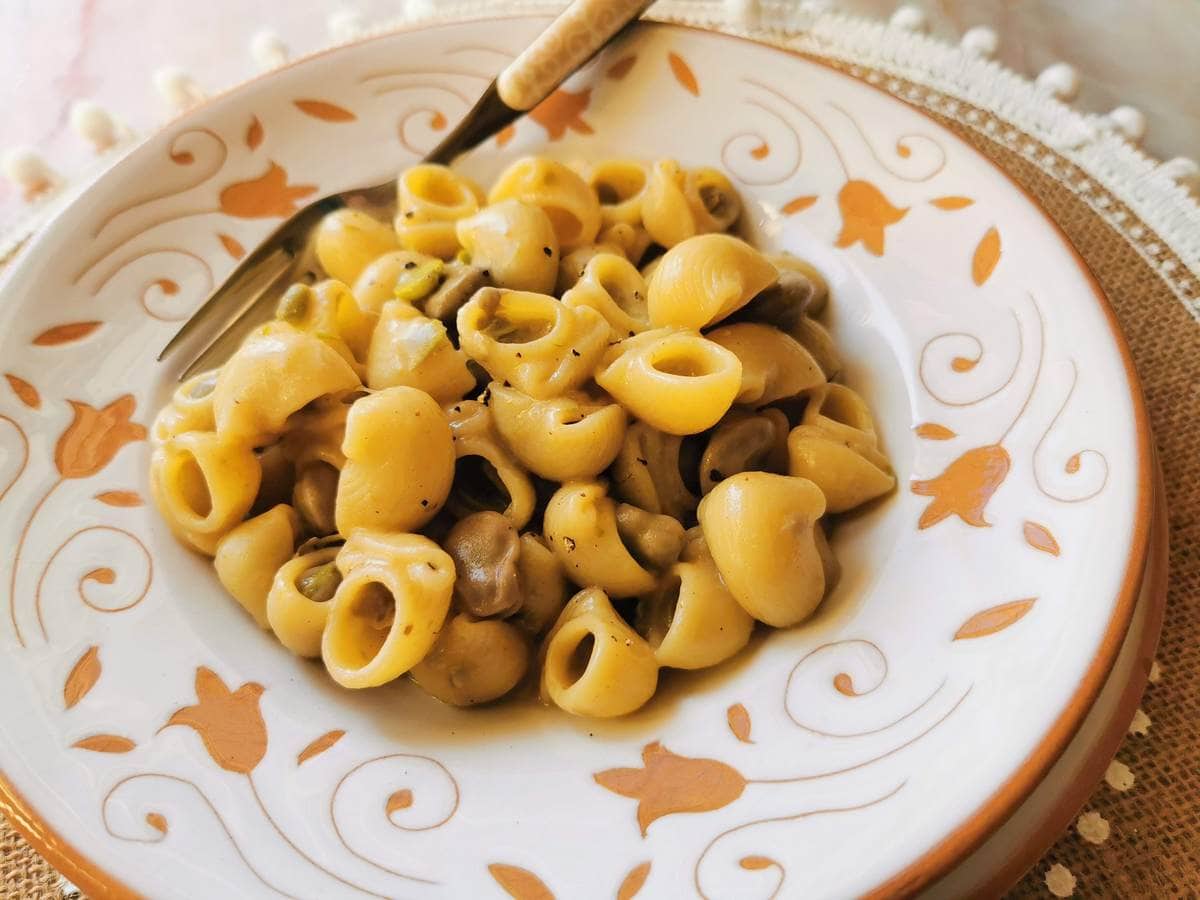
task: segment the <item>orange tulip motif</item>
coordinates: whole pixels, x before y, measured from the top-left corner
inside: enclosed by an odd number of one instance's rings
[[[315,193],[317,189],[314,185],[289,185],[286,169],[271,161],[268,171],[258,178],[233,184],[222,190],[219,200],[221,210],[230,215],[242,218],[270,218],[290,215],[298,209],[296,201]]]
[[[131,395],[125,395],[99,410],[86,403],[78,401],[68,401],[74,412],[73,421],[60,437],[55,449],[55,462],[57,470],[63,478],[74,479],[90,477],[103,469],[127,443],[143,440],[147,434],[145,427],[129,420],[136,408],[136,399]]]
[[[546,130],[551,141],[556,141],[562,139],[568,129],[584,135],[594,134],[594,130],[582,117],[590,102],[591,88],[574,93],[563,89],[556,90],[530,112],[529,116]]]
[[[255,682],[248,683],[231,692],[219,676],[205,666],[196,669],[195,686],[198,704],[178,709],[163,727],[181,725],[193,728],[200,736],[208,753],[216,764],[227,771],[249,775],[265,756],[268,738],[266,726],[259,707],[263,687]]]
[[[865,180],[849,180],[838,193],[838,205],[844,223],[835,245],[844,248],[861,242],[868,251],[877,256],[883,256],[885,245],[885,229],[903,219],[909,209],[894,207],[878,188]]]
[[[932,479],[912,482],[911,488],[914,494],[933,498],[919,519],[918,529],[926,529],[953,515],[957,515],[964,523],[976,527],[989,527],[990,523],[984,518],[985,506],[1007,475],[1011,466],[1011,457],[1003,446],[996,444],[968,450],[949,465],[942,474]]]
[[[717,760],[685,757],[675,754],[656,741],[645,746],[642,753],[643,767],[610,769],[594,775],[594,780],[603,787],[615,793],[638,800],[637,819],[643,838],[652,822],[664,816],[675,813],[711,811],[722,808],[739,798],[747,785],[746,779],[734,768]]]

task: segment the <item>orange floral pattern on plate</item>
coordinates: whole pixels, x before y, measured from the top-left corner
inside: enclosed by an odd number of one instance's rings
[[[866,249],[875,256],[883,256],[885,247],[885,229],[901,220],[908,212],[908,208],[899,208],[891,204],[880,190],[868,181],[855,179],[848,181],[838,193],[838,205],[844,222],[836,243],[837,247],[845,248],[861,242]]]
[[[562,139],[568,130],[585,135],[592,135],[595,131],[582,117],[583,112],[588,108],[591,96],[590,88],[575,93],[559,88],[529,112],[529,116],[546,130],[549,140],[554,141]]]
[[[1027,614],[1035,603],[1037,598],[1028,598],[994,606],[977,613],[967,620],[955,633],[954,640],[974,639],[994,634],[1013,625]]]
[[[296,201],[314,194],[318,188],[312,185],[289,185],[286,170],[272,160],[266,173],[258,178],[234,183],[221,191],[219,199],[220,209],[227,214],[241,218],[268,218],[288,216],[299,209]]]
[[[232,693],[219,676],[205,666],[196,669],[195,686],[198,704],[178,709],[163,727],[181,725],[193,728],[200,736],[211,758],[222,768],[232,772],[249,775],[266,754],[268,737],[265,723],[258,706],[264,687],[254,682],[244,684]]]
[[[86,650],[73,667],[65,682],[63,691],[64,705],[65,709],[71,709],[87,695],[97,683],[102,673],[102,667],[99,657],[99,646],[93,645]]]
[[[985,506],[1010,471],[1011,457],[1002,445],[989,445],[968,450],[950,464],[942,474],[932,479],[912,482],[911,489],[914,494],[933,498],[920,517],[918,528],[923,530],[937,524],[951,515],[956,515],[966,524],[976,527],[989,527],[990,523],[984,518]]]
[[[643,767],[610,769],[593,775],[594,780],[603,787],[615,793],[638,800],[637,819],[643,838],[652,823],[661,817],[675,813],[704,812],[722,808],[740,797],[748,782],[737,770],[725,763],[712,759],[683,757],[672,752],[656,741],[645,746],[642,752]]]

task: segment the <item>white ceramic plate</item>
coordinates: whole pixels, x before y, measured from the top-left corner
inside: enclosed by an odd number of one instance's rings
[[[0,300],[0,368],[12,390],[0,397],[0,529],[3,551],[0,753],[7,807],[66,872],[92,890],[166,897],[259,896],[563,896],[833,896],[910,891],[943,873],[1002,822],[1068,743],[1104,679],[1127,628],[1144,561],[1150,502],[1149,434],[1126,350],[1094,281],[1046,215],[992,165],[928,118],[864,84],[804,59],[733,38],[674,27],[647,27],[569,83],[550,104],[462,164],[485,181],[516,155],[677,157],[686,163],[724,165],[744,192],[757,239],[810,257],[829,277],[835,299],[831,324],[848,361],[847,377],[873,404],[902,485],[897,494],[837,532],[845,578],[811,624],[766,636],[736,661],[704,675],[672,677],[646,711],[620,722],[590,722],[521,704],[464,712],[442,707],[405,682],[363,694],[338,690],[317,666],[294,660],[221,592],[208,563],[178,547],[146,501],[146,426],[176,374],[152,361],[159,347],[238,257],[303,199],[387,176],[427,148],[543,21],[532,18],[437,27],[370,40],[298,63],[202,106],[138,148],[47,229],[7,279]]]

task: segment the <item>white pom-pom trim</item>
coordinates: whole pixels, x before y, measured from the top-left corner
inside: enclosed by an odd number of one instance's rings
[[[908,31],[917,32],[924,32],[927,27],[927,19],[923,10],[915,5],[905,4],[895,10],[889,20],[891,26]]]
[[[268,29],[263,29],[254,34],[250,43],[250,51],[253,59],[260,70],[265,71],[282,66],[288,60],[288,48],[279,35],[275,32]]]
[[[152,78],[155,89],[166,102],[177,110],[184,110],[204,99],[204,95],[191,77],[179,67],[167,66],[156,70]]]
[[[1187,189],[1194,190],[1200,189],[1200,165],[1195,160],[1185,157],[1175,157],[1160,164],[1160,171]]]
[[[1145,135],[1147,127],[1146,116],[1138,109],[1127,104],[1113,109],[1107,117],[1114,127],[1133,143],[1139,143]]]
[[[327,29],[330,36],[335,42],[346,42],[354,39],[364,31],[364,22],[360,13],[355,9],[344,8],[335,11],[329,15],[326,21]]]
[[[729,19],[743,26],[753,26],[759,21],[761,10],[759,0],[723,0]]]
[[[1069,64],[1060,62],[1053,64],[1042,71],[1036,79],[1037,86],[1063,100],[1071,100],[1078,94],[1080,87],[1080,77],[1076,69]]]
[[[98,153],[108,150],[122,138],[121,130],[110,114],[96,103],[88,100],[80,100],[72,104],[70,111],[70,122],[74,131],[89,142]]]
[[[38,153],[32,147],[16,147],[7,151],[0,162],[4,175],[21,190],[26,200],[31,200],[53,188],[59,181],[58,176]]]
[[[405,18],[411,21],[418,21],[434,17],[436,13],[436,5],[434,0],[406,0],[404,6]]]
[[[982,57],[991,57],[996,53],[999,43],[998,35],[992,28],[984,26],[974,26],[963,34],[960,44],[964,51]]]

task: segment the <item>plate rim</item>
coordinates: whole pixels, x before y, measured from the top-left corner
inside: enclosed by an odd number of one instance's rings
[[[1060,714],[1010,776],[945,836],[902,869],[862,895],[867,900],[897,896],[909,897],[943,876],[975,850],[1012,815],[1067,748],[1109,677],[1129,628],[1147,568],[1154,503],[1153,439],[1140,376],[1114,307],[1090,267],[1060,224],[1055,220],[1034,195],[991,158],[937,120],[928,110],[846,71],[828,59],[781,44],[778,34],[757,28],[735,33],[669,15],[648,15],[644,24],[693,32],[766,48],[829,69],[908,107],[964,145],[968,151],[996,171],[1047,222],[1067,250],[1087,282],[1113,338],[1130,394],[1136,438],[1136,498],[1129,552],[1114,606],[1099,646]],[[130,164],[131,158],[164,132],[279,73],[320,58],[406,33],[452,27],[475,22],[554,17],[550,11],[520,10],[504,16],[484,10],[463,12],[452,19],[403,23],[301,56],[240,82],[206,98],[150,132],[43,225],[38,235],[20,250],[0,278],[0,292],[13,280],[28,253],[50,235],[61,218],[83,200],[99,181]],[[141,896],[50,827],[0,769],[0,812],[31,846],[66,877],[93,897],[132,900]]]

